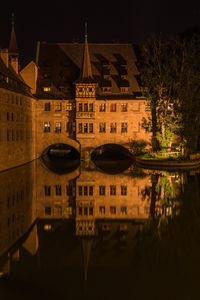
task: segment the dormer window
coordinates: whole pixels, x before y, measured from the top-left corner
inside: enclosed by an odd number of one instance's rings
[[[111,87],[102,87],[102,91],[105,93],[107,93],[111,92]]]
[[[51,87],[44,87],[43,90],[44,92],[48,92],[51,91]]]

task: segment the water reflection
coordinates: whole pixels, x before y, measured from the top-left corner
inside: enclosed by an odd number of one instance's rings
[[[146,249],[142,247],[150,247],[147,243],[150,236],[151,244],[156,235],[156,241],[161,240],[175,220],[180,217],[183,203],[181,202],[184,192],[184,182],[190,178],[183,173],[170,173],[163,171],[155,171],[135,168],[133,165],[120,174],[106,174],[97,169],[92,162],[83,163],[75,170],[67,174],[56,174],[44,167],[41,161],[39,160],[24,166],[0,173],[1,194],[0,203],[1,207],[0,214],[0,275],[11,275],[11,278],[20,281],[23,289],[24,282],[41,289],[50,296],[58,298],[69,295],[69,299],[77,299],[85,294],[98,299],[107,299],[104,294],[107,289],[108,295],[118,282],[119,286],[115,290],[113,299],[124,292],[124,285],[129,285],[125,292],[132,298],[133,292],[129,290],[131,286],[130,277],[136,268],[139,273],[141,266],[136,263],[142,261],[141,255],[146,256]],[[97,283],[102,280],[101,293],[95,295],[99,288]],[[108,287],[107,279],[111,283]],[[141,269],[145,271],[144,264]],[[98,282],[94,284],[94,278]],[[83,283],[87,281],[87,287]]]

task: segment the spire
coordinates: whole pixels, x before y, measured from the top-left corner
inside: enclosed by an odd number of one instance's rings
[[[85,22],[85,36],[84,53],[83,60],[82,71],[81,78],[83,81],[87,80],[91,81],[92,78],[93,80],[91,65],[89,53],[89,50],[87,38],[87,22]]]
[[[12,21],[11,19],[12,28],[10,40],[9,45],[9,55],[16,56],[18,56],[18,49],[16,37],[14,27],[15,23],[14,20],[14,13],[12,13]]]

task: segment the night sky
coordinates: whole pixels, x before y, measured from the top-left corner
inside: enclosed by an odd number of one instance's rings
[[[106,0],[81,1],[71,0],[50,2],[52,1],[28,1],[23,5],[21,0],[17,0],[14,4],[8,1],[7,4],[1,5],[0,18],[1,31],[0,38],[0,48],[8,47],[11,28],[11,13],[15,12],[15,28],[18,44],[20,51],[20,59],[22,65],[26,64],[30,59],[35,59],[36,45],[37,41],[58,42],[71,42],[76,41],[83,42],[84,38],[84,23],[86,19],[88,23],[88,38],[89,42],[125,42],[138,43],[143,41],[154,33],[162,32],[165,34],[171,34],[183,31],[189,27],[200,26],[200,1],[190,0],[186,2],[177,0],[138,0],[104,1]]]

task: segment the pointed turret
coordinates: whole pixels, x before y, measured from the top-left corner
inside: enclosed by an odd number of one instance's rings
[[[17,42],[15,33],[14,24],[15,24],[14,21],[14,13],[12,13],[12,28],[10,40],[9,45],[9,55],[12,56],[17,56],[19,55],[18,50]]]
[[[83,82],[88,81],[88,82],[92,82],[93,80],[91,64],[90,59],[88,43],[87,38],[87,23],[85,23],[85,38],[84,51],[83,62],[81,74],[81,78]]]
[[[82,98],[87,97],[92,98],[96,97],[96,93],[97,83],[95,79],[93,77],[91,64],[89,52],[89,48],[87,38],[87,23],[85,23],[85,38],[84,49],[82,67],[80,72],[80,76],[79,78],[76,82],[76,97]]]
[[[14,27],[14,13],[12,13],[12,28],[11,35],[10,39],[8,52],[9,54],[9,60],[10,64],[14,71],[18,74],[18,58],[19,54],[18,49],[16,37]]]

